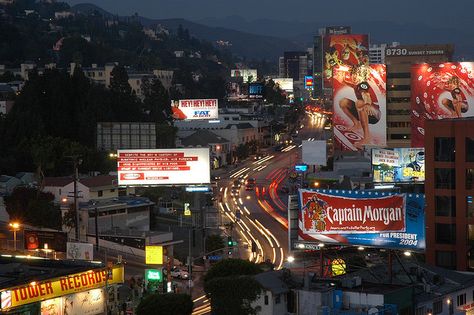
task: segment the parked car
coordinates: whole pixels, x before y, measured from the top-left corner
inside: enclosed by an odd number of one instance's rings
[[[179,279],[187,279],[189,278],[189,274],[188,271],[178,268],[180,267],[175,266],[173,267],[172,267],[170,271],[171,277]],[[167,276],[167,270],[165,267],[163,270],[163,275]]]
[[[238,197],[239,196],[240,188],[241,187],[233,187],[231,191],[231,195],[235,197]]]

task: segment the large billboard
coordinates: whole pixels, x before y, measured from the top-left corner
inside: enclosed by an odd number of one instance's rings
[[[282,90],[286,92],[293,92],[294,86],[293,78],[273,78],[272,80],[274,81],[275,85],[276,85]]]
[[[160,149],[138,150],[118,150],[118,156],[117,160],[118,166],[118,184],[122,186],[153,185],[201,184],[210,183],[210,175],[209,148],[179,148],[175,149]]]
[[[393,248],[419,250],[424,250],[425,246],[424,203],[424,195],[410,194],[398,194],[378,192],[323,190],[299,190],[299,197],[298,236],[300,240],[311,241],[332,244],[370,246],[385,248]]]
[[[386,68],[384,64],[371,64],[373,65],[343,66],[335,67],[333,72],[334,76],[333,81],[333,127],[336,146],[342,150],[355,151],[361,150],[365,146],[386,146]]]
[[[59,252],[66,252],[67,248],[67,232],[42,231],[24,230],[24,236],[25,248],[28,250],[40,250],[45,248]]]
[[[262,83],[250,83],[248,86],[248,97],[251,99],[262,99],[264,95],[264,84]]]
[[[172,113],[172,117],[176,120],[209,120],[218,118],[218,99],[189,99],[185,100],[171,100]]]
[[[257,70],[255,69],[232,69],[231,72],[231,77],[242,77],[244,83],[251,83],[257,81]]]
[[[323,48],[324,60],[323,65],[324,83],[324,88],[330,88],[332,84],[333,73],[332,72],[333,68],[337,66],[352,66],[362,64],[369,64],[368,52],[369,54],[368,35],[354,34],[345,34],[343,35],[330,35],[324,36],[323,43]]]
[[[411,141],[412,147],[420,147],[424,146],[424,124],[425,120],[438,120],[446,118],[456,118],[474,116],[474,62],[461,62],[459,63],[447,63],[425,64],[413,65],[411,71],[411,102],[412,108],[411,119]]]
[[[384,149],[374,148],[372,151],[372,159],[373,181],[380,183],[407,182],[424,182],[425,178],[425,155],[424,148],[402,148]]]

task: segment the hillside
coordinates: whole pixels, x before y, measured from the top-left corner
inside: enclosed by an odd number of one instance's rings
[[[191,36],[214,43],[218,41],[228,42],[232,45],[228,47],[231,52],[236,55],[248,59],[264,59],[276,62],[283,52],[289,50],[299,50],[304,49],[304,45],[292,40],[283,38],[265,35],[259,35],[247,32],[239,31],[222,27],[212,27],[182,19],[150,19],[138,16],[138,19],[142,25],[147,26],[161,25],[171,31],[175,32],[179,25],[189,30]],[[78,4],[71,8],[73,12],[90,13],[96,11],[105,16],[113,17],[112,14],[92,4]],[[124,20],[130,17],[119,17],[119,19]]]

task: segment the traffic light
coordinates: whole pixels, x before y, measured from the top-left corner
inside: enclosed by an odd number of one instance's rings
[[[234,246],[232,245],[234,244],[231,236],[228,236],[227,239],[227,245],[230,247]]]

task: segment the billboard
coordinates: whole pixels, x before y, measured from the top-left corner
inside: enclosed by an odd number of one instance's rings
[[[250,83],[249,86],[248,91],[249,98],[254,99],[259,99],[263,98],[264,92],[264,85],[261,83]]]
[[[420,147],[424,146],[424,124],[425,120],[438,120],[446,118],[456,118],[474,116],[474,62],[462,62],[456,63],[417,64],[412,66],[411,73],[411,103],[412,109],[411,118],[411,141],[412,147]]]
[[[333,72],[334,76],[333,83],[333,127],[336,146],[342,150],[353,151],[361,150],[365,146],[386,146],[386,67],[382,64],[371,64],[373,65],[343,66],[335,67]]]
[[[210,173],[209,148],[178,148],[176,149],[119,150],[118,151],[117,165],[118,177],[118,184],[122,186],[151,185],[201,184],[206,183],[210,183]]]
[[[325,34],[329,34],[333,35],[340,34],[350,34],[351,32],[351,27],[349,26],[331,26],[325,28]]]
[[[314,86],[313,77],[314,76],[305,76],[304,81],[305,88],[309,90],[312,90]]]
[[[352,34],[345,34],[343,35],[328,35],[323,37],[323,47],[324,61],[323,59],[324,88],[330,88],[332,85],[332,80],[333,76],[332,69],[337,66],[352,66],[362,64],[369,64],[368,52],[369,54],[368,35]]]
[[[275,85],[276,85],[282,90],[288,92],[293,92],[294,85],[293,82],[293,78],[273,78],[272,80],[274,81]]]
[[[298,239],[333,244],[371,246],[377,247],[419,250],[424,250],[425,246],[424,203],[424,195],[384,193],[379,192],[323,190],[299,190]]]
[[[67,259],[82,260],[93,260],[93,245],[88,243],[67,242]]]
[[[43,249],[45,248],[59,252],[66,252],[67,248],[67,232],[42,231],[37,231],[25,230],[24,234],[25,248],[28,250],[32,250]]]
[[[218,119],[218,99],[188,99],[186,100],[172,100],[171,103],[172,113],[172,117],[176,120],[203,120]]]
[[[257,70],[255,69],[232,69],[231,72],[231,77],[242,77],[244,83],[251,83],[256,81],[257,79]]]
[[[318,165],[325,166],[327,165],[326,140],[317,140],[313,141],[303,140],[302,143],[302,159],[303,163],[310,165]]]
[[[405,182],[424,182],[425,178],[425,155],[424,148],[404,148],[384,149],[374,148],[372,151],[372,159],[373,181],[380,183]]]

